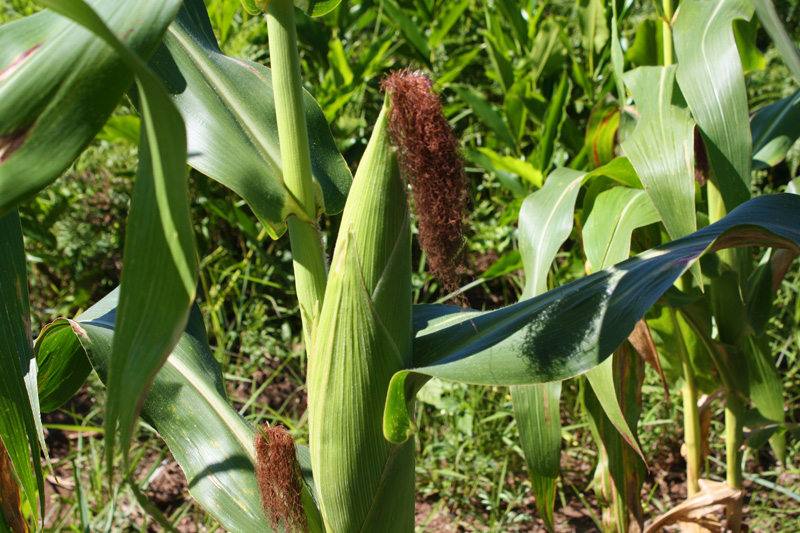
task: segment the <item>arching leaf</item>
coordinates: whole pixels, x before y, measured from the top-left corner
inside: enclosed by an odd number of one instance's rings
[[[752,149],[747,98],[741,61],[734,37],[732,25],[734,19],[750,19],[754,9],[748,0],[723,0],[712,2],[688,0],[682,2],[674,27],[674,41],[678,62],[677,80],[694,119],[704,135],[712,175],[717,181],[727,212],[750,198],[750,161]]]
[[[190,165],[230,188],[242,197],[275,238],[284,232],[286,218],[292,214],[306,216],[284,186],[270,70],[259,64],[227,57],[220,50],[210,24],[204,3],[200,0],[187,0],[148,64],[165,84],[187,125],[188,161]],[[318,103],[305,91],[304,103],[310,146],[313,154],[311,171],[318,186],[318,210],[331,214],[342,211],[352,177],[343,158],[337,150],[324,115]]]
[[[51,11],[43,12],[0,26],[0,216],[32,196],[54,180],[72,163],[101,129],[133,81],[133,73],[117,53],[99,38],[79,25]],[[91,2],[99,15],[134,53],[149,57],[181,4],[179,0],[145,0],[138,2],[113,0]]]
[[[255,455],[253,444],[256,428],[242,417],[227,401],[221,370],[208,346],[202,316],[194,305],[186,330],[154,380],[141,411],[141,417],[154,427],[167,444],[186,476],[190,494],[229,531],[268,531],[268,523],[262,514],[258,485],[254,472]],[[88,359],[103,381],[107,382],[119,292],[115,290],[75,320],[59,319],[46,327],[37,340],[36,347],[39,358],[67,357],[72,360]],[[298,446],[298,455],[306,483],[313,488],[308,448]],[[48,379],[59,380],[58,373],[51,372]]]
[[[385,433],[401,441],[414,433],[407,406],[425,381],[432,376],[459,382],[492,385],[509,385],[550,382],[578,375],[600,364],[627,338],[637,322],[660,296],[703,254],[729,247],[760,245],[800,250],[800,199],[786,193],[755,198],[736,209],[725,218],[690,235],[652,249],[612,267],[550,291],[542,295],[499,310],[487,312],[465,311],[458,307],[434,305],[415,307],[413,367],[395,374],[391,382],[385,413]]]

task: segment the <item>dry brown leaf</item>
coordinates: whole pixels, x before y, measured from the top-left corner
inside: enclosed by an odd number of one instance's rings
[[[696,524],[708,529],[719,529],[718,523],[709,514],[724,508],[728,504],[741,498],[741,491],[732,488],[725,483],[706,480],[699,480],[701,491],[686,499],[684,502],[653,520],[645,529],[645,533],[658,533],[666,526],[681,522],[686,522]]]
[[[660,378],[667,403],[669,403],[670,396],[667,384],[660,363],[656,346],[651,335],[649,327],[644,319],[640,319],[636,324],[628,339],[636,352],[645,362],[655,369]]]
[[[798,255],[795,251],[786,249],[779,249],[774,252],[771,264],[772,276],[772,288],[773,292],[777,292],[783,280],[786,275],[791,264]]]

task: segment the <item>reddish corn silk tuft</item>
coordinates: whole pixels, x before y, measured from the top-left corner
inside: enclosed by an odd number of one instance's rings
[[[278,530],[282,522],[285,531],[307,532],[307,522],[302,501],[301,470],[296,454],[294,441],[287,429],[282,426],[264,426],[255,436],[256,474],[260,490],[263,509],[269,518],[272,529]]]
[[[404,177],[410,184],[418,217],[419,243],[426,253],[430,270],[443,284],[446,291],[451,292],[458,288],[464,249],[463,225],[467,199],[467,194],[463,163],[459,155],[458,142],[442,111],[442,105],[438,95],[434,93],[432,80],[420,71],[405,70],[392,72],[382,83],[382,89],[387,92],[391,101],[389,129],[393,144],[398,149],[398,158]]]

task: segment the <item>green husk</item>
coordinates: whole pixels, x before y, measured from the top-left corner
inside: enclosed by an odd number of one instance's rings
[[[389,112],[385,105],[357,173],[346,204],[333,258],[323,305],[314,333],[314,341],[309,366],[309,406],[310,444],[313,470],[326,530],[338,533],[363,530],[412,531],[414,516],[414,455],[413,440],[394,446],[383,438],[382,420],[388,385],[393,374],[407,366],[410,356],[412,327],[411,298],[411,242],[408,210],[405,189],[387,130]]]

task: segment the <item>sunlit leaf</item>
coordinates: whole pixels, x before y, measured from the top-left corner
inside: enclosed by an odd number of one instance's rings
[[[788,151],[800,136],[800,89],[792,95],[759,109],[753,116],[751,120],[751,125],[753,140],[753,168],[757,170],[777,165],[785,158]]]
[[[3,490],[13,494],[17,478],[33,512],[34,524],[38,524],[38,509],[44,510],[44,501],[37,496],[45,494],[40,461],[41,425],[36,423],[40,418],[37,391],[37,368],[33,355],[30,327],[30,308],[22,233],[18,213],[16,209],[0,218],[0,369],[0,413],[0,438],[5,447],[2,453],[5,458],[6,449],[10,463],[9,468],[15,475],[2,477]],[[22,519],[18,505],[16,512],[10,511],[7,519],[14,521]]]
[[[674,239],[687,235],[696,229],[694,201],[695,190],[694,181],[694,123],[687,113],[672,104],[676,66],[668,67],[641,67],[625,73],[625,82],[631,93],[641,116],[632,134],[621,143],[625,153],[636,171],[661,218],[668,233]]]
[[[777,13],[773,4],[770,0],[752,0],[752,5],[754,6],[761,24],[770,36],[775,44],[783,59],[786,63],[796,83],[800,84],[800,55],[792,38],[788,33],[783,22]]]
[[[750,19],[754,10],[748,0],[722,0],[718,2],[708,2],[697,0],[682,1],[674,27],[674,41],[678,62],[677,80],[694,119],[704,136],[713,179],[717,179],[727,212],[750,197],[750,180],[752,141],[749,129],[749,117],[742,65],[734,37],[732,23],[734,19]],[[659,203],[654,201],[660,212]]]
[[[542,384],[510,387],[514,409],[523,450],[528,468],[539,514],[548,529],[554,530],[553,512],[556,493],[556,484],[560,471],[561,447],[561,433],[560,410],[561,381]]]
[[[185,3],[149,64],[165,84],[187,125],[188,159],[190,165],[232,189],[244,199],[275,237],[284,232],[286,218],[292,214],[303,216],[302,210],[284,186],[270,69],[256,63],[231,58],[222,54],[212,31],[205,6],[201,0],[190,0]],[[310,145],[313,152],[312,173],[319,186],[318,208],[330,214],[341,212],[352,178],[344,160],[336,149],[326,120],[319,106],[309,94],[304,92],[304,104]]]
[[[561,380],[586,372],[606,359],[628,336],[637,322],[657,299],[704,253],[729,247],[760,245],[800,250],[800,199],[788,194],[755,197],[720,221],[685,237],[657,247],[612,267],[550,291],[542,295],[496,311],[477,312],[449,306],[418,306],[415,310],[413,368],[395,374],[391,383],[385,414],[385,423],[395,428],[395,436],[414,434],[406,403],[413,403],[413,395],[430,376],[458,382],[491,385],[509,385],[539,383]]]
[[[133,74],[118,55],[100,39],[77,24],[50,11],[44,11],[0,27],[0,215],[5,213],[55,180],[77,157],[101,129],[133,81]],[[139,2],[115,1],[92,2],[100,15],[131,50],[145,57],[152,52],[180,5],[178,0],[146,0]]]
[[[46,0],[46,5],[91,30],[119,54],[127,67],[135,73],[141,99],[142,121],[139,164],[125,238],[125,260],[122,268],[118,328],[115,340],[113,362],[110,369],[106,415],[106,458],[110,465],[114,455],[116,423],[120,425],[120,442],[125,458],[138,413],[151,381],[171,351],[184,329],[196,288],[196,260],[193,230],[189,214],[186,166],[186,140],[183,120],[162,85],[141,59],[127,48],[88,5],[79,0]]]
[[[631,236],[633,229],[660,221],[659,217],[648,195],[641,189],[633,189],[625,187],[615,187],[600,194],[595,201],[591,212],[584,226],[583,233],[584,250],[591,270],[600,270],[625,259],[629,256]]]
[[[519,237],[520,251],[525,269],[525,288],[523,292],[523,299],[542,294],[547,290],[547,274],[558,250],[569,235],[573,226],[573,215],[575,204],[585,173],[565,168],[559,168],[549,176],[543,188],[529,195],[523,203],[520,213],[520,233]]]

